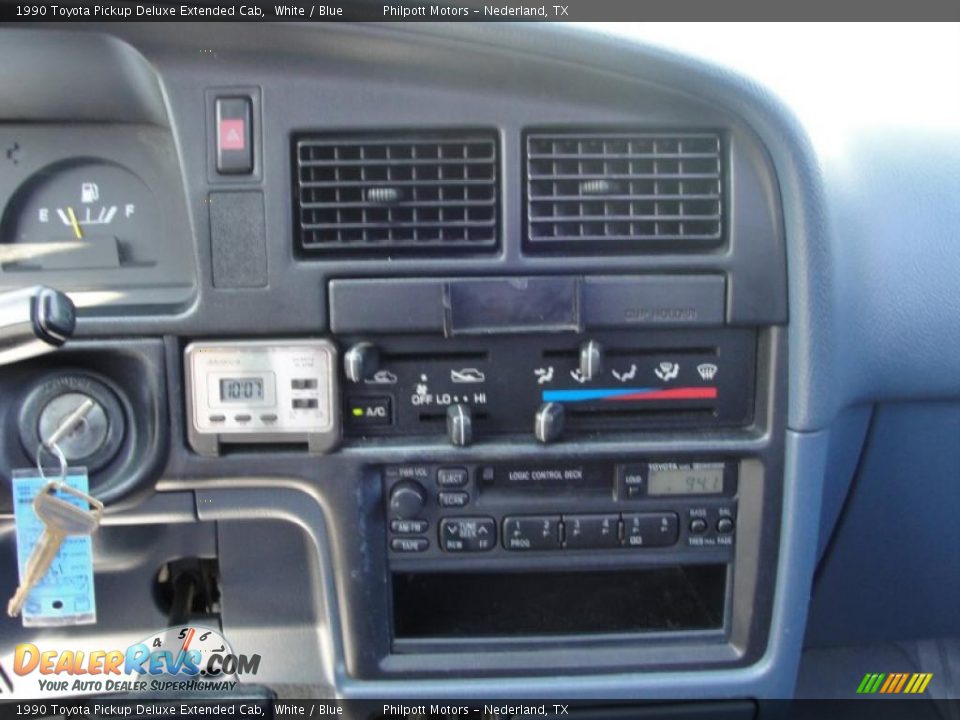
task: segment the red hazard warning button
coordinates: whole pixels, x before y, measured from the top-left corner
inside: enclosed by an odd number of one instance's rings
[[[224,119],[220,121],[220,147],[224,150],[244,150],[246,146],[246,132],[245,121],[241,119]]]
[[[250,174],[253,170],[253,156],[251,124],[251,102],[249,97],[231,97],[216,99],[216,130],[217,172],[223,174]]]

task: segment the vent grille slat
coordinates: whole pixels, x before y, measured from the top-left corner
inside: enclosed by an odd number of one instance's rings
[[[497,142],[494,133],[472,132],[392,133],[345,135],[302,135],[295,140],[295,198],[300,250],[310,253],[335,252],[370,255],[385,255],[403,251],[489,251],[497,248],[499,215]]]
[[[657,249],[681,250],[717,244],[723,240],[723,178],[722,145],[720,134],[697,132],[536,132],[526,134],[526,238],[528,249],[634,250],[656,243]]]

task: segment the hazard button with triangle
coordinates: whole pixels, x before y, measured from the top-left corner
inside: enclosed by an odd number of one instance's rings
[[[225,97],[216,99],[216,124],[217,172],[221,174],[250,174],[253,170],[253,156],[251,124],[251,101],[249,97]]]

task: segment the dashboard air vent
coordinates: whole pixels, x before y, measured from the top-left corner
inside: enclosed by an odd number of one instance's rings
[[[662,249],[670,251],[716,244],[723,239],[723,174],[720,137],[717,133],[575,132],[531,132],[526,135],[527,162],[526,169],[526,240],[528,250],[614,250]]]
[[[496,248],[498,240],[498,183],[496,135],[491,132],[464,132],[460,133],[395,133],[352,135],[302,135],[295,139],[295,197],[300,249],[306,253],[340,253],[385,256],[400,252],[488,251]]]

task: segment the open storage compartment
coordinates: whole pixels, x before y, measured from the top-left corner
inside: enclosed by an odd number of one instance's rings
[[[394,639],[401,640],[530,636],[529,637],[721,630],[724,626],[728,569],[726,564],[695,564],[608,570],[570,571],[430,572],[392,574]]]

